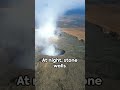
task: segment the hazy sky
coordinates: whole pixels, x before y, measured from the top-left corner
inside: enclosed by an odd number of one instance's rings
[[[61,12],[67,10],[77,8],[85,9],[85,0],[35,0],[35,11],[38,12],[38,11],[41,12],[47,8],[51,8],[55,11],[57,11],[55,12],[59,11],[59,13],[63,13]]]

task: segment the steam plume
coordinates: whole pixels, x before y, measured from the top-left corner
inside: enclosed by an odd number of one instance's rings
[[[35,47],[38,47],[43,49],[42,54],[54,56],[56,55],[55,48],[54,44],[51,41],[50,43],[50,39],[53,39],[58,37],[55,35],[55,31],[57,30],[57,23],[56,23],[59,17],[61,16],[68,10],[80,7],[83,8],[84,6],[84,0],[41,0],[43,1],[39,0],[35,0],[35,18],[36,22],[35,35]]]

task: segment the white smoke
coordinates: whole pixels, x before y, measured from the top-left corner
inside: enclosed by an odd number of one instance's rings
[[[35,46],[43,49],[42,53],[48,55],[54,56],[56,55],[55,48],[52,42],[51,41],[50,43],[51,39],[57,38],[57,35],[56,37],[55,32],[57,28],[57,23],[56,23],[59,17],[61,16],[68,10],[80,7],[83,8],[85,4],[85,0],[41,0],[43,1],[39,0],[35,0],[35,18],[36,22],[35,35]]]

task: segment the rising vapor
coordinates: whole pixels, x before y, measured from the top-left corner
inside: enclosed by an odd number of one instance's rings
[[[39,0],[35,0],[35,18],[36,22],[35,33],[35,48],[41,48],[42,50],[42,54],[47,55],[53,56],[57,55],[55,51],[55,45],[49,40],[53,39],[58,38],[55,34],[55,32],[57,29],[57,21],[60,16],[64,15],[65,12],[72,9],[77,8],[84,8],[85,2],[85,0],[45,0],[43,1]]]

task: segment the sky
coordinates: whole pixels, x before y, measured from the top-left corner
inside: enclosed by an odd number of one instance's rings
[[[80,10],[85,10],[85,0],[35,0],[35,12],[41,12],[47,8],[50,8],[54,10],[54,12],[57,12],[58,10],[59,14],[60,14],[67,11],[68,10],[75,9],[76,8],[80,8]]]

